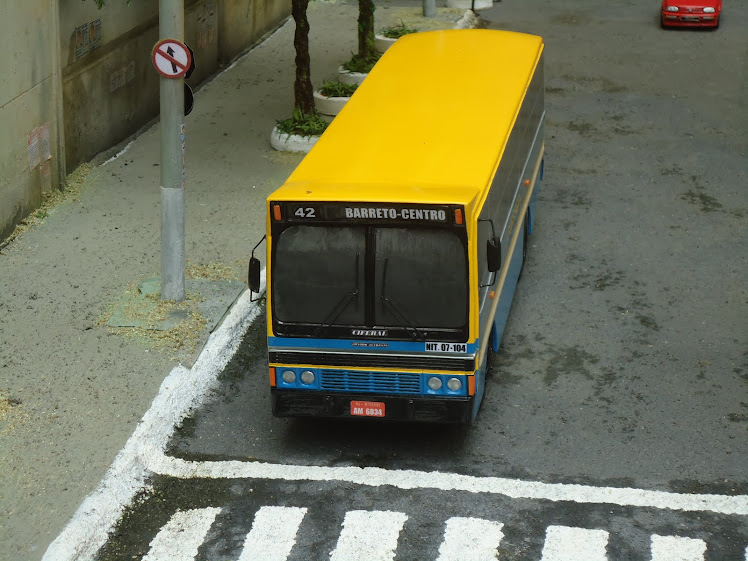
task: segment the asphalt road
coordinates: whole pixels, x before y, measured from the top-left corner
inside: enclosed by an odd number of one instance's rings
[[[748,6],[727,2],[723,23],[717,32],[660,30],[656,3],[633,0],[616,4],[579,0],[555,4],[526,0],[501,2],[482,14],[490,27],[537,33],[546,39],[547,128],[545,172],[535,230],[500,352],[494,356],[484,404],[475,424],[470,428],[339,421],[274,419],[270,414],[263,324],[253,326],[228,368],[212,401],[182,427],[166,454],[192,462],[260,461],[275,465],[376,468],[453,473],[479,478],[494,477],[533,482],[733,496],[748,494],[748,389],[746,288],[747,122],[745,61]],[[335,547],[346,512],[374,510],[405,513],[408,521],[397,559],[436,559],[445,521],[456,516],[504,523],[501,559],[539,559],[551,526],[598,529],[609,533],[610,560],[649,559],[652,535],[688,537],[708,544],[702,560],[744,560],[748,543],[748,526],[745,515],[524,498],[337,482],[272,481],[244,477],[183,479],[166,475],[154,477],[155,490],[124,521],[100,559],[138,558],[177,509],[222,508],[200,551],[201,559],[236,559],[253,516],[263,505],[310,509],[289,559],[324,559]]]

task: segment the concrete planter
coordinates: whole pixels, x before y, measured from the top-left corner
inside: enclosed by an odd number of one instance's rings
[[[472,5],[471,0],[447,0],[447,7],[451,8],[466,9],[471,9]],[[493,0],[475,0],[475,4],[474,9],[479,10],[483,10],[488,9],[493,7]]]
[[[379,52],[384,53],[397,39],[388,38],[383,35],[375,34],[375,47]]]
[[[272,147],[276,150],[281,151],[305,153],[309,152],[320,137],[318,136],[302,136],[294,134],[289,134],[280,133],[276,125],[271,132],[270,141]]]
[[[326,121],[330,122],[338,114],[350,97],[326,96],[319,91],[321,90],[315,90],[313,94],[317,111],[321,114]]]
[[[338,80],[341,82],[351,84],[361,84],[368,74],[369,73],[365,73],[351,72],[347,70],[341,65],[338,69],[339,75]]]

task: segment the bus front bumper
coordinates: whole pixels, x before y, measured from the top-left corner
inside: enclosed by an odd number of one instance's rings
[[[473,409],[473,397],[439,399],[423,397],[362,394],[341,394],[305,391],[271,389],[272,412],[275,417],[322,417],[383,420],[465,424],[471,422]],[[355,402],[382,404],[383,415],[354,415]]]

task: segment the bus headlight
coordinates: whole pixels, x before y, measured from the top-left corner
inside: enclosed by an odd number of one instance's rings
[[[459,391],[462,387],[462,383],[460,379],[456,378],[450,378],[447,382],[447,388],[452,391]]]
[[[430,378],[429,378],[427,383],[429,388],[434,391],[436,391],[440,390],[442,386],[442,382],[441,378],[437,377],[432,377]]]
[[[315,376],[313,372],[308,370],[302,372],[300,378],[301,378],[301,382],[307,385],[313,384],[315,380]]]
[[[289,384],[293,384],[296,380],[296,373],[290,370],[287,370],[282,373],[282,379],[285,383]]]

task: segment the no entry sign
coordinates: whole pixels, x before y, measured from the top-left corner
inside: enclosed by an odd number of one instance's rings
[[[155,68],[160,75],[167,78],[182,78],[190,70],[192,63],[192,55],[190,49],[184,44],[174,39],[163,39],[154,46],[152,53],[152,60]]]

